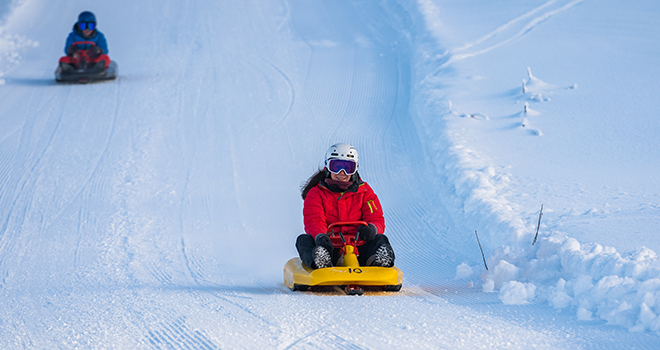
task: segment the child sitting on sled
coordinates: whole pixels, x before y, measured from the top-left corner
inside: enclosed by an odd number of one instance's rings
[[[359,262],[361,266],[375,266],[390,267],[394,266],[394,253],[387,237],[383,234],[385,229],[384,219],[379,199],[369,185],[361,179],[358,173],[358,152],[353,146],[343,143],[336,143],[329,148],[325,156],[325,167],[309,178],[302,190],[304,205],[303,212],[305,233],[297,237],[296,246],[301,260],[308,266],[315,269],[328,267],[336,265],[339,255],[339,249],[335,248],[326,232],[328,226],[334,222],[357,221],[366,221],[368,225],[357,228],[360,239],[367,241],[360,248]]]
[[[67,56],[62,57],[59,62],[62,71],[81,68],[81,64],[85,61],[88,69],[107,69],[110,63],[110,59],[108,56],[108,47],[104,34],[97,29],[97,24],[95,16],[92,12],[86,11],[79,14],[78,20],[74,25],[72,31],[67,38],[64,50]]]

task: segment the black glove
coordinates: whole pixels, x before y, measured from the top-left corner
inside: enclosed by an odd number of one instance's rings
[[[94,57],[100,56],[100,55],[104,53],[102,48],[98,47],[100,46],[91,46],[89,50],[90,50],[90,54]]]
[[[78,50],[78,49],[76,45],[71,45],[66,49],[68,50],[66,52],[68,56],[73,56]]]
[[[330,239],[327,234],[318,234],[315,238],[315,244],[321,246],[325,247],[328,251],[328,252],[332,252],[333,250],[333,245],[331,240]]]
[[[359,238],[366,241],[370,241],[374,239],[375,239],[376,235],[377,235],[378,231],[375,225],[371,223],[370,223],[366,226],[361,226],[358,228]]]

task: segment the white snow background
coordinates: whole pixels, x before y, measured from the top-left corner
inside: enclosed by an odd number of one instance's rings
[[[660,342],[660,241],[660,151],[658,147],[660,98],[660,3],[655,1],[567,0],[270,1],[114,1],[0,0],[0,348],[5,349],[400,349],[657,349]],[[360,173],[380,197],[391,242],[405,276],[401,293],[366,292],[361,298],[335,293],[290,292],[282,283],[282,266],[297,254],[293,243],[302,230],[300,186],[321,164],[326,147],[335,142],[351,142],[360,152]],[[120,70],[118,80],[84,85],[56,85],[53,73],[71,27],[82,10],[93,10]],[[486,270],[475,234],[476,230],[486,258]],[[541,205],[544,211],[534,246]]]

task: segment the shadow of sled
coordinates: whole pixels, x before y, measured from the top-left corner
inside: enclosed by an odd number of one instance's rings
[[[33,86],[53,86],[57,85],[57,82],[51,79],[31,78],[16,78],[6,77],[5,82],[6,85],[10,85]]]

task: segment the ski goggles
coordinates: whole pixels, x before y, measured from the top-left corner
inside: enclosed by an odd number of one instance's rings
[[[354,161],[348,160],[334,159],[330,159],[327,163],[327,168],[331,173],[338,174],[343,170],[347,175],[353,175],[357,170],[357,165]]]
[[[79,21],[78,26],[80,30],[84,30],[88,29],[90,30],[94,30],[96,25],[95,22],[80,22]]]

